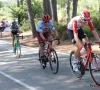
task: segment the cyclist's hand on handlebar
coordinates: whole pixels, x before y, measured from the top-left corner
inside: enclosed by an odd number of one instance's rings
[[[60,39],[61,38],[57,37],[56,38],[58,41],[57,45],[61,44],[60,43]]]

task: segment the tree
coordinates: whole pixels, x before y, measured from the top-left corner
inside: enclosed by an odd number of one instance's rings
[[[34,39],[36,35],[36,31],[34,19],[34,15],[32,9],[31,0],[26,0],[27,5],[28,15],[30,21],[31,27],[33,37]]]
[[[77,12],[77,6],[78,0],[73,0],[73,6],[72,17],[76,16]]]
[[[67,11],[66,13],[67,23],[70,19],[70,2],[71,4],[70,0],[67,1],[66,10]]]
[[[57,8],[56,4],[57,4],[56,0],[51,0],[51,5],[52,15],[52,19],[57,22],[58,22],[57,13]]]
[[[43,0],[44,13],[44,14],[48,14],[52,17],[50,5],[50,0]]]

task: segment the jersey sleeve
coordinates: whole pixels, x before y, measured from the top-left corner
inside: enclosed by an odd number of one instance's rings
[[[53,30],[55,30],[55,28],[53,23],[50,19],[50,28]]]
[[[73,23],[72,27],[73,25],[73,31],[74,33],[78,33],[77,28],[77,21],[75,20],[73,20],[72,25]]]
[[[39,32],[43,32],[42,28],[42,24],[43,23],[39,22],[36,28],[36,31]]]
[[[89,19],[88,24],[92,32],[94,30],[94,26],[91,19],[90,21]]]

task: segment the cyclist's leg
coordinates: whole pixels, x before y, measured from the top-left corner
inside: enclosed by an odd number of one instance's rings
[[[43,67],[47,67],[46,66],[44,59],[44,51],[43,53],[44,48],[43,43],[45,46],[44,42],[40,36],[40,35],[37,31],[36,35],[37,33],[37,37],[39,45],[39,49],[40,55],[39,60],[43,62],[42,63]]]
[[[11,31],[12,41],[12,52],[15,53],[14,44],[14,35],[16,35],[18,33],[16,32]]]
[[[12,32],[11,38],[12,36],[11,42],[12,40],[12,52],[14,53],[15,52],[14,47],[14,34]]]
[[[76,49],[74,54],[74,58],[72,62],[73,69],[75,72],[79,72],[80,73],[79,69],[78,60],[80,53],[80,44],[79,43],[75,41],[73,31],[72,30],[68,30],[68,34],[73,44],[75,45]],[[78,32],[78,37],[81,42],[82,40],[85,36],[84,37],[84,33],[82,29],[79,29]]]
[[[74,52],[74,57],[72,61],[73,70],[77,72],[79,72],[78,65],[78,60],[79,52],[79,48],[74,38],[74,36],[73,31],[68,29],[68,34],[71,41],[75,46],[76,48]]]
[[[16,31],[17,35],[16,33],[18,40],[18,46],[20,47],[19,37],[19,33],[17,32]]]

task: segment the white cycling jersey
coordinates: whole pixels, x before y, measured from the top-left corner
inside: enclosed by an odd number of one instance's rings
[[[83,26],[80,20],[80,16],[75,16],[77,17],[72,18],[70,22],[69,22],[67,27],[69,30],[73,30],[74,33],[78,33],[77,30],[78,30],[84,26],[84,23]],[[94,28],[91,18],[90,21],[89,19],[85,25],[87,24],[90,28],[92,30],[94,30]]]

